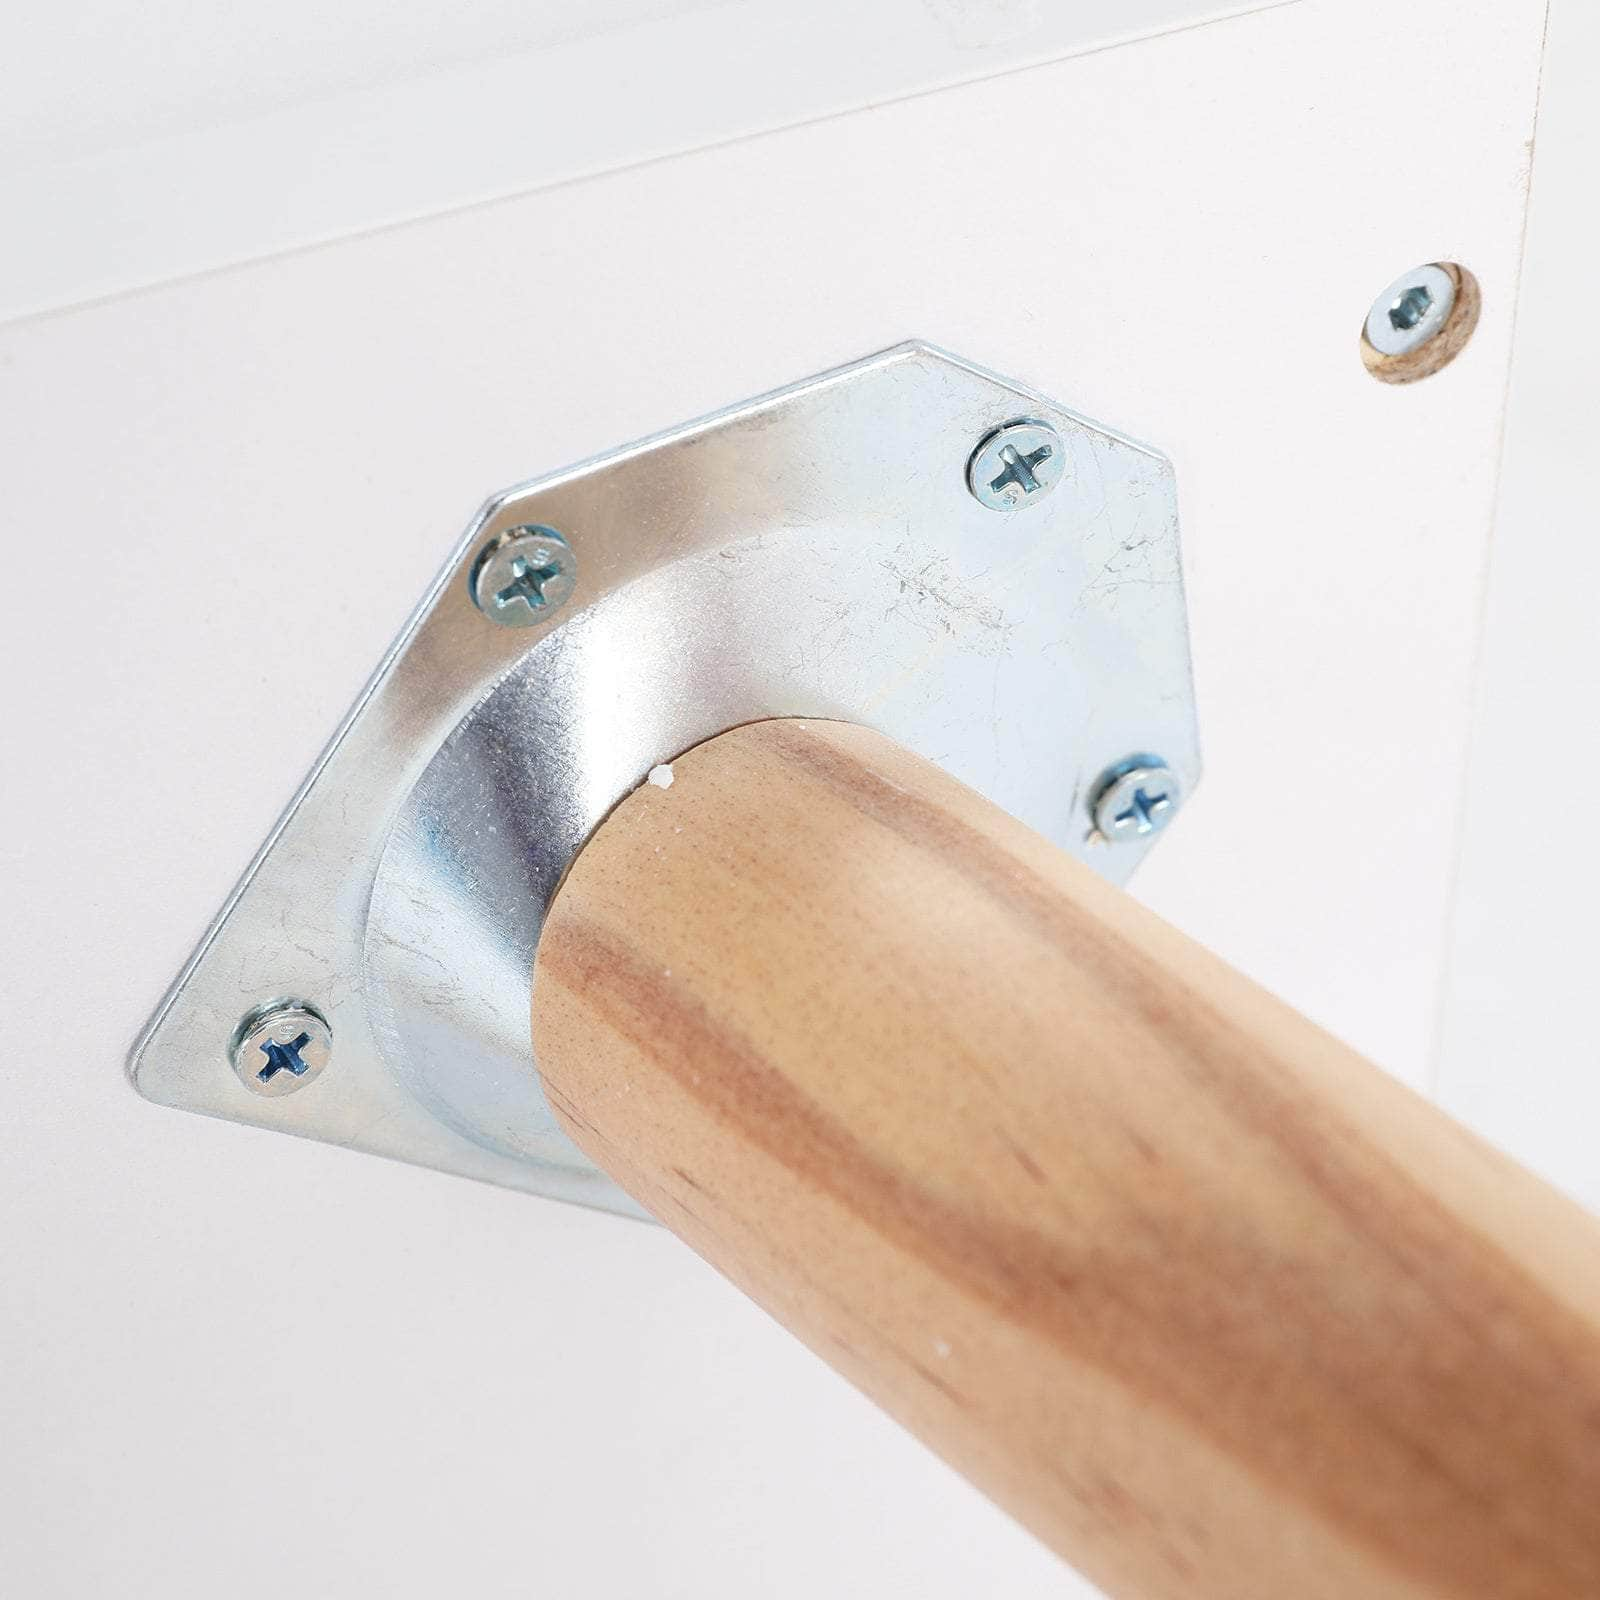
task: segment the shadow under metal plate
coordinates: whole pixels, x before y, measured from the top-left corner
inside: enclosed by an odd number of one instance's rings
[[[1159,752],[1187,793],[1199,777],[1173,471],[1163,456],[931,346],[914,342],[517,488],[486,504],[166,998],[133,1052],[133,1080],[148,1099],[634,1215],[639,1210],[565,1138],[542,1095],[531,1046],[529,983],[542,916],[564,870],[595,826],[656,765],[736,724],[783,715],[870,724],[929,758],[1116,882],[1124,880],[1156,836],[1109,843],[1095,832],[1089,809],[1099,775],[1134,753]],[[474,606],[469,585],[477,551],[524,524],[559,530],[576,559],[574,594],[536,627],[502,627]],[[227,1048],[241,1017],[276,995],[304,996],[332,1027],[329,1067],[292,1095],[257,1096],[230,1069]],[[1019,417],[1048,423],[1061,437],[1066,470],[1054,490],[1007,513],[987,509],[967,490],[966,466],[980,440]]]

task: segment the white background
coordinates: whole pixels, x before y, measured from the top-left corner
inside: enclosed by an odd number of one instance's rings
[[[1441,1100],[1600,1212],[1600,1032],[1593,1021],[1600,974],[1600,836],[1594,809],[1600,788],[1600,452],[1596,447],[1600,298],[1595,292],[1595,194],[1600,181],[1600,8],[1583,0],[1555,0],[1552,11],[1500,504],[1493,549],[1464,831],[1450,982],[1443,1007],[1437,1083]]]
[[[606,171],[1216,18],[1300,0],[872,0],[580,0],[576,3],[451,0],[451,4],[232,0],[74,0],[0,14],[0,214],[22,247],[0,252],[0,318],[62,306],[553,185]]]
[[[0,328],[5,498],[0,970],[0,1591],[44,1600],[152,1596],[942,1596],[1082,1592],[1049,1557],[658,1231],[139,1103],[119,1075],[130,1039],[484,492],[916,333],[941,341],[1171,451],[1178,465],[1209,776],[1139,886],[1172,917],[1410,1081],[1438,1088],[1570,1188],[1586,1182],[1596,1063],[1586,1019],[1596,858],[1564,801],[1594,787],[1584,690],[1594,686],[1587,370],[1595,344],[1586,259],[1595,22],[1582,0],[1560,0],[1516,410],[1470,787],[1467,726],[1518,252],[1538,7],[1533,0],[1303,0],[1300,4],[963,87],[217,272],[239,240],[162,287],[144,247],[180,236],[138,207],[97,213],[47,162],[11,191],[13,278],[115,297]],[[1409,391],[1380,389],[1358,368],[1353,339],[1372,293],[1410,263],[1459,256],[1485,281],[1484,325],[1451,372]],[[13,53],[17,78],[38,78],[38,147],[54,162],[89,160],[67,108],[102,62],[107,130],[144,112],[113,80],[149,41],[121,20],[78,63]],[[951,3],[915,9],[930,62],[972,42],[961,23],[979,15],[1024,48],[1041,7]],[[218,223],[304,218],[302,187],[249,184]],[[282,59],[268,50],[239,102],[245,126]],[[196,219],[184,242],[209,239],[207,198],[167,185]]]

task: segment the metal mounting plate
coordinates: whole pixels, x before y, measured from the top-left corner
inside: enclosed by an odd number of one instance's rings
[[[502,494],[483,509],[135,1047],[133,1079],[148,1099],[627,1213],[637,1209],[564,1138],[545,1105],[532,1056],[527,987],[544,907],[586,835],[653,766],[734,724],[776,715],[870,723],[929,757],[1117,882],[1127,877],[1153,838],[1108,843],[1093,830],[1091,805],[1098,776],[1141,751],[1159,753],[1187,793],[1200,776],[1172,468],[1163,456],[939,350],[914,342]],[[573,597],[537,627],[498,627],[469,596],[474,557],[488,542],[530,523],[560,532],[576,562]],[[293,1095],[253,1095],[229,1067],[228,1046],[242,1015],[278,994],[305,995],[329,1021],[334,1043],[329,1068]],[[1057,487],[1007,513],[985,508],[968,489],[965,470],[977,444],[1021,417],[1056,429],[1067,461]]]

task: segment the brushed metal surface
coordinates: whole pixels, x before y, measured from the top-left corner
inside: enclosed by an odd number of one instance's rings
[[[1153,839],[1106,845],[1088,810],[1098,775],[1134,750],[1158,752],[1191,792],[1199,771],[1172,469],[1164,456],[927,345],[909,344],[501,495],[486,506],[135,1050],[134,1081],[152,1099],[631,1214],[636,1208],[564,1138],[545,1104],[532,1056],[527,990],[542,914],[567,864],[608,810],[655,766],[731,725],[774,715],[868,722],[924,754],[1117,881],[1133,870]],[[338,1060],[302,1093],[276,1100],[247,1094],[226,1066],[226,1043],[240,1016],[266,993],[304,993],[329,1017]],[[577,554],[578,586],[556,618],[530,628],[496,628],[470,602],[474,555],[510,527],[553,527]],[[1065,477],[1050,497],[998,518],[969,495],[964,473],[976,441],[1022,414],[1049,422],[1064,442]]]

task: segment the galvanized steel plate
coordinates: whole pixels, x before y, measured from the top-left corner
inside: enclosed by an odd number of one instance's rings
[[[544,1100],[532,1055],[528,987],[542,914],[563,870],[594,826],[655,765],[733,725],[775,715],[869,723],[925,755],[1117,882],[1127,877],[1155,836],[1109,844],[1094,831],[1090,807],[1098,775],[1136,753],[1159,753],[1187,794],[1200,776],[1172,468],[1162,455],[937,349],[912,343],[500,495],[484,508],[135,1048],[133,1079],[149,1099],[631,1214],[637,1210],[559,1131]],[[469,591],[474,558],[487,542],[525,524],[557,530],[576,560],[573,596],[536,627],[499,627],[474,606]],[[227,1048],[242,1015],[275,994],[306,995],[332,1026],[332,1061],[315,1082],[280,1098],[250,1094],[229,1068]],[[976,444],[1021,417],[1055,428],[1067,459],[1058,485],[1009,513],[987,509],[968,490],[966,471]]]

